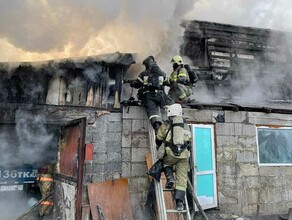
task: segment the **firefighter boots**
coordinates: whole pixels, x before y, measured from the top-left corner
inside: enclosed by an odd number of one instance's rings
[[[164,168],[165,175],[167,180],[165,187],[167,189],[171,189],[173,187],[174,183],[173,168],[169,166],[168,166]]]
[[[183,211],[184,209],[184,205],[182,200],[178,199],[176,199],[176,203],[177,211]]]

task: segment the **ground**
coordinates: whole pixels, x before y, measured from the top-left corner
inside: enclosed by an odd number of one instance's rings
[[[209,210],[205,210],[205,212],[207,216],[209,219],[210,220],[234,220],[238,218],[239,216],[234,215],[230,214],[223,214],[219,213],[219,211],[215,209],[211,209]],[[196,212],[194,215],[193,220],[204,220],[201,214],[199,213],[201,212]]]
[[[255,217],[257,216],[242,217],[235,215],[229,214],[225,214],[219,213],[219,211],[215,209],[211,209],[209,210],[205,210],[205,212],[209,220],[288,220],[288,214],[276,215],[262,215]],[[196,212],[192,220],[204,220],[202,216],[199,212]],[[281,216],[282,218],[279,217]]]

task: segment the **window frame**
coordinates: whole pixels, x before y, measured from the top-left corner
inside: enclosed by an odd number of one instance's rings
[[[257,151],[257,155],[258,165],[262,167],[270,167],[275,166],[273,167],[284,166],[292,166],[292,162],[290,163],[266,163],[260,162],[260,150],[258,134],[258,130],[261,129],[265,129],[270,130],[268,129],[275,130],[291,130],[292,133],[292,127],[273,126],[256,126],[256,137]],[[292,146],[291,147],[292,149]]]

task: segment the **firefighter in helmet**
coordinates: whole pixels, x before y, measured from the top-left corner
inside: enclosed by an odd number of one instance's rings
[[[171,87],[170,88],[168,94],[174,101],[178,103],[183,102],[188,102],[190,96],[192,92],[192,89],[190,85],[190,80],[188,72],[184,66],[183,60],[181,56],[177,55],[173,57],[172,56],[171,62],[173,65],[173,71],[170,75],[167,81],[167,85]]]
[[[43,168],[38,169],[37,181],[39,186],[42,197],[42,199],[47,198],[41,202],[39,208],[39,214],[41,217],[45,215],[48,215],[52,213],[53,205],[53,196],[49,194],[51,194],[53,190],[54,179],[53,181],[54,165],[49,163],[42,167]]]
[[[165,150],[165,154],[163,158],[164,170],[167,180],[165,188],[172,188],[174,185],[175,191],[175,195],[177,210],[181,212],[184,208],[185,195],[187,186],[188,173],[190,169],[189,161],[190,153],[189,149],[191,138],[191,134],[190,129],[188,124],[186,124],[182,116],[182,109],[181,105],[176,103],[169,106],[167,112],[168,120],[163,123],[160,127],[156,136],[156,140],[157,148],[164,144]],[[173,173],[175,167],[175,180]]]
[[[131,87],[139,89],[138,94],[138,99],[142,100],[142,105],[145,106],[147,114],[154,129],[157,131],[159,127],[162,123],[159,113],[159,108],[170,104],[174,102],[165,94],[164,89],[164,83],[166,80],[166,74],[160,69],[155,60],[153,56],[148,56],[143,62],[144,67],[145,65],[145,70],[139,74],[138,78],[130,83]]]

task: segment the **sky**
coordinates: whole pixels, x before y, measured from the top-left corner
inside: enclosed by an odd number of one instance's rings
[[[274,29],[286,31],[291,31],[292,27],[291,23],[292,17],[290,10],[292,6],[292,2],[288,0],[279,0],[275,1],[271,0],[235,0],[225,0],[221,1],[215,0],[199,0],[195,2],[194,10],[188,14],[187,18],[200,20],[211,21],[221,23],[255,27],[264,28]]]
[[[223,0],[219,1],[211,0],[127,0],[87,0],[83,1],[75,0],[0,0],[0,62],[29,61],[34,61],[94,55],[119,51],[124,52],[138,53],[142,56],[151,54],[156,56],[169,58],[172,54],[178,53],[182,38],[183,31],[179,25],[183,19],[212,21],[221,23],[277,29],[291,31],[291,25],[292,15],[289,10],[292,6],[292,2],[288,0],[279,0],[275,1],[261,0],[254,1],[250,0]]]

